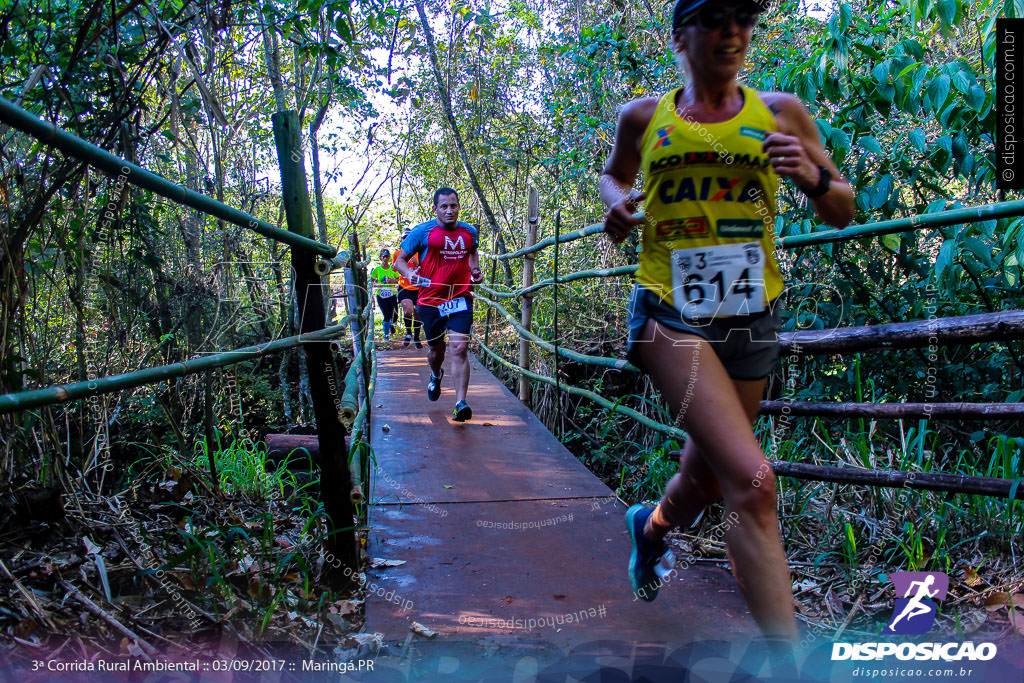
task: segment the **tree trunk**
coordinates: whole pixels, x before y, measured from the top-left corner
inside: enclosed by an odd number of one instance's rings
[[[870,350],[886,350],[1024,339],[1024,311],[1012,310],[987,314],[971,315],[827,330],[802,331],[779,334],[783,353],[804,354],[836,354]]]
[[[1024,418],[1024,403],[839,403],[816,403],[799,401],[774,400],[761,402],[761,414],[772,415],[821,416],[844,418],[866,417],[880,419],[922,419],[937,418],[971,420],[1010,420]]]

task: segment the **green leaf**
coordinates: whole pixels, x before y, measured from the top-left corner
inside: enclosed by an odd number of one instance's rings
[[[878,64],[873,68],[872,73],[873,76],[878,83],[886,83],[889,79],[889,71],[891,60],[887,60]]]
[[[947,240],[943,242],[936,260],[935,269],[936,279],[941,281],[943,273],[947,268],[951,266],[954,260],[956,251],[957,244],[955,240]]]
[[[916,68],[921,65],[921,62],[915,62],[902,69],[898,75],[897,75],[895,80],[899,80],[903,78],[907,74],[912,71]]]
[[[852,19],[852,10],[848,4],[844,2],[840,6],[840,27],[845,30],[850,26]]]
[[[818,129],[819,135],[823,142],[825,142],[829,140],[831,134],[832,128],[829,122],[824,119],[816,119],[815,123],[816,123]]]
[[[958,7],[957,0],[940,0],[937,7],[940,19],[947,25],[952,26],[956,16]]]
[[[983,87],[977,84],[973,84],[970,88],[969,92],[967,94],[967,105],[979,113],[983,110],[986,99],[986,93]]]
[[[834,150],[848,150],[850,146],[850,137],[847,132],[840,128],[833,128],[830,134],[829,140]]]
[[[858,145],[866,151],[877,154],[883,154],[882,150],[876,138],[872,136],[863,136],[858,139]]]
[[[927,146],[925,134],[922,129],[918,128],[910,132],[909,137],[911,143],[921,152],[925,152]]]
[[[878,50],[864,43],[858,42],[854,42],[851,44],[862,52],[872,60],[875,61],[881,60],[883,56]]]
[[[942,74],[935,79],[929,88],[928,93],[932,100],[933,110],[937,112],[941,111],[945,103],[949,93],[951,85],[951,80],[948,75]]]
[[[967,237],[963,242],[966,247],[971,251],[980,262],[990,267],[994,266],[991,253],[991,248],[976,237]]]
[[[918,60],[923,60],[925,53],[924,47],[917,41],[912,39],[907,39],[902,43],[906,52]]]
[[[894,181],[893,176],[886,174],[871,190],[871,208],[875,209],[883,207],[888,201],[894,189]]]
[[[955,159],[961,160],[967,156],[968,152],[968,146],[967,141],[963,133],[959,133],[953,140],[952,145],[952,153]]]
[[[955,74],[952,80],[953,84],[959,92],[966,94],[969,92],[971,85],[971,80],[965,72],[962,69]]]

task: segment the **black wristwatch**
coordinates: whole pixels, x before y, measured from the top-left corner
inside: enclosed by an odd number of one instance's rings
[[[820,176],[817,185],[810,189],[799,188],[809,198],[816,198],[825,194],[829,191],[832,178],[830,171],[826,167],[819,165]]]

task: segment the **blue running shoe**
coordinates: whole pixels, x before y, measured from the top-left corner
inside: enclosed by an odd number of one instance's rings
[[[632,588],[636,596],[646,601],[653,601],[657,596],[661,583],[661,577],[670,572],[674,562],[674,556],[665,541],[653,542],[644,537],[644,530],[647,520],[654,510],[637,504],[630,507],[626,513],[626,522],[632,542],[632,552],[629,564],[629,571]]]
[[[464,422],[469,420],[472,416],[472,411],[466,400],[462,399],[456,404],[453,413],[453,420],[457,422]]]
[[[431,375],[428,383],[427,392],[428,400],[432,401],[436,401],[439,399],[441,392],[441,380],[444,375],[444,369],[442,367],[438,376]]]

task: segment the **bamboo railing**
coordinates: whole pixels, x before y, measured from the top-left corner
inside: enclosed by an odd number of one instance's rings
[[[340,385],[329,342],[345,335],[351,323],[356,349],[366,349],[360,338],[367,336],[366,318],[361,314],[367,305],[363,283],[355,288],[363,294],[350,303],[350,314],[339,323],[327,328],[320,277],[344,266],[350,279],[358,279],[366,265],[331,246],[313,240],[312,216],[299,137],[300,125],[296,111],[281,111],[271,117],[282,183],[282,200],[289,230],[282,229],[200,193],[190,190],[60,129],[0,97],[0,121],[31,136],[49,146],[135,186],[146,189],[172,201],[291,246],[301,332],[294,336],[166,365],[88,381],[29,390],[0,396],[0,415],[111,392],[134,388],[249,360],[301,345],[305,348],[321,455],[321,492],[328,525],[327,549],[338,559],[337,569],[352,572],[360,565],[353,524],[353,499],[344,493],[352,488],[353,479],[359,482],[365,465],[359,457],[353,461],[357,471],[352,473],[338,454],[343,450],[347,428],[360,419],[367,421],[370,410],[368,386],[356,387],[360,400],[339,410],[331,393]],[[213,449],[208,449],[211,475],[216,483]],[[352,366],[364,363],[368,358],[361,350]],[[350,383],[365,382],[365,374],[347,378]],[[357,241],[352,257],[359,254]]]
[[[488,328],[483,339],[472,335],[486,355],[519,376],[521,401],[529,403],[531,381],[544,383],[566,393],[578,396],[672,438],[686,438],[679,426],[663,424],[598,394],[530,370],[530,346],[538,348],[558,359],[611,370],[636,373],[640,370],[624,359],[583,354],[533,333],[526,304],[536,292],[548,287],[559,287],[578,280],[630,276],[637,270],[636,264],[574,272],[533,283],[532,267],[519,289],[510,290],[492,285],[480,285],[476,299],[488,307]],[[827,330],[808,330],[780,333],[781,353],[792,355],[839,354],[856,352],[980,343],[1024,339],[1024,311],[1012,311]],[[1003,420],[1024,418],[1024,403],[831,403],[767,400],[761,402],[761,414],[842,418]],[[935,486],[913,485],[920,488],[1023,498],[1015,480],[991,480],[946,473],[915,473],[859,471],[776,461],[773,465],[778,473],[797,478],[825,481],[838,481],[876,486],[910,486],[906,481],[931,481]],[[793,249],[950,225],[1024,215],[1024,201],[1015,201],[957,209],[908,218],[789,236],[778,241],[780,248]],[[521,257],[531,260],[541,251],[554,245],[556,252],[561,245],[603,232],[603,223],[595,223],[567,233],[536,241],[535,230],[528,233],[525,247],[506,254],[483,254],[497,261]],[[487,342],[491,310],[498,314],[520,338],[519,364],[503,359]],[[525,302],[519,319],[499,301],[521,299]],[[531,189],[530,226],[538,223]]]

